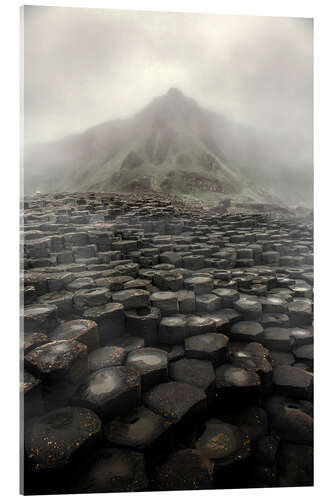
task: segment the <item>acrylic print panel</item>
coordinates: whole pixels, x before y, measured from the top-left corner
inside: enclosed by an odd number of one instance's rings
[[[22,372],[21,395],[23,492],[27,494],[52,494],[309,486],[313,485],[313,138],[313,46],[312,19],[236,16],[27,6],[23,8],[24,112],[24,200],[22,204],[22,290],[23,296],[21,344]]]

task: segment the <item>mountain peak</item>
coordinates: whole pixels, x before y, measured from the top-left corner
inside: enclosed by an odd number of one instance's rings
[[[166,95],[166,96],[173,97],[184,97],[184,94],[178,89],[174,87],[170,87]]]

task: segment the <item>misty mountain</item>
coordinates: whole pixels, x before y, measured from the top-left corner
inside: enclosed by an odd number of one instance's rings
[[[270,155],[270,150],[274,151],[274,145],[270,146],[250,128],[232,122],[224,116],[202,108],[192,99],[185,96],[177,89],[171,88],[165,95],[154,99],[150,104],[131,118],[106,122],[91,128],[81,134],[69,136],[59,141],[27,146],[24,153],[24,178],[25,194],[31,194],[38,189],[43,192],[70,191],[111,191],[116,192],[155,191],[187,198],[197,198],[207,201],[218,201],[225,198],[232,198],[238,201],[273,202],[280,201],[293,205],[301,203],[312,205],[312,171],[310,167],[300,170],[292,166],[275,162],[274,154]]]

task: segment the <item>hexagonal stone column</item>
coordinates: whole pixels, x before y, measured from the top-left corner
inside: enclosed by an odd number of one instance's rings
[[[89,351],[94,349],[98,347],[100,342],[99,333],[98,327],[96,322],[89,320],[79,319],[64,322],[57,327],[50,335],[50,339],[54,341],[59,340],[76,340],[86,345]]]
[[[180,345],[184,344],[185,339],[188,335],[188,329],[186,315],[179,315],[163,317],[159,325],[158,332],[159,341],[161,344],[172,345]]]
[[[212,290],[212,293],[219,297],[220,299],[221,308],[231,308],[233,307],[233,303],[237,301],[237,299],[238,301],[240,296],[238,291],[234,289],[230,288],[216,288]]]
[[[178,305],[177,294],[174,292],[154,292],[150,298],[152,303],[154,307],[160,309],[162,315],[167,315],[174,314],[178,313]]]
[[[213,294],[202,294],[204,295],[197,296],[196,299],[196,311],[201,312],[213,312],[218,310],[221,309],[221,300],[217,295]]]
[[[140,402],[141,392],[140,375],[136,370],[131,367],[125,366],[116,366],[101,369],[90,374],[82,383],[73,397],[74,404],[90,408],[103,418],[106,417],[112,418],[123,414],[135,407]]]
[[[54,329],[57,325],[58,321],[57,316],[57,308],[55,305],[41,304],[34,304],[24,308],[24,331],[27,332],[37,331],[41,332],[48,333]]]
[[[20,337],[20,344],[21,354],[23,351],[25,355],[26,354],[31,350],[39,346],[48,342],[48,337],[46,334],[38,332],[29,332]]]
[[[201,276],[193,276],[195,277],[188,278],[184,280],[184,288],[190,290],[191,290],[197,295],[201,295],[211,293],[214,287],[214,282],[212,278]]]
[[[270,427],[273,433],[285,441],[309,445],[313,445],[313,417],[309,413],[305,405],[306,401],[298,401],[294,399],[278,395],[273,395],[265,403],[265,407],[268,413]]]
[[[25,355],[24,362],[28,370],[43,381],[43,397],[46,409],[50,410],[62,405],[66,404],[76,389],[79,382],[88,372],[87,351],[87,346],[75,340],[60,340],[44,344],[32,350]]]
[[[201,335],[205,333],[214,332],[216,331],[216,324],[214,320],[209,316],[204,316],[190,315],[187,320],[188,332],[188,336],[191,337],[197,335]]]
[[[297,399],[312,400],[313,398],[313,374],[310,373],[300,368],[284,365],[274,367],[273,372],[273,382],[278,393],[284,396]]]
[[[192,449],[182,449],[170,455],[166,461],[157,467],[155,477],[155,481],[157,490],[164,491],[206,489],[210,489],[213,484],[213,474],[214,466],[212,462],[196,450]],[[181,475],[179,472],[181,469]]]
[[[216,385],[218,397],[225,404],[229,404],[233,406],[243,406],[249,403],[249,401],[253,401],[257,400],[260,394],[261,381],[259,376],[256,372],[226,364],[217,368],[216,373]]]
[[[91,462],[85,470],[83,470],[74,483],[72,490],[73,493],[98,493],[129,492],[146,491],[148,486],[148,480],[146,475],[144,457],[142,453],[114,448],[102,448],[94,453],[91,457]]]
[[[145,346],[156,346],[158,343],[158,327],[160,320],[161,315],[159,309],[155,307],[146,307],[134,310],[129,310],[125,311],[126,325],[126,330],[130,335],[135,336],[139,336],[143,338]]]
[[[308,326],[312,324],[313,320],[313,313],[312,309],[311,302],[305,299],[303,300],[296,300],[288,304],[288,309],[290,317],[291,327],[297,327]]]
[[[112,301],[123,304],[125,310],[137,309],[142,308],[149,307],[150,303],[149,302],[150,293],[146,290],[140,289],[130,289],[124,290],[112,294]]]
[[[253,321],[241,321],[232,325],[231,329],[230,329],[232,341],[237,342],[260,342],[263,338],[264,329],[260,323]]]
[[[78,290],[78,291],[74,293],[73,298],[73,302],[74,308],[78,311],[82,311],[87,308],[91,307],[95,307],[104,305],[111,301],[111,293],[108,288],[102,287],[100,288],[95,288]]]
[[[125,335],[125,325],[124,306],[121,304],[112,302],[104,305],[86,309],[83,314],[83,318],[93,320],[98,324],[100,336],[100,345],[112,345],[114,340],[119,338]]]
[[[260,320],[262,313],[262,306],[260,302],[256,300],[243,297],[238,300],[234,302],[233,307],[242,314],[244,320]]]
[[[190,337],[185,340],[185,358],[193,358],[211,361],[214,366],[216,367],[226,362],[227,358],[227,349],[229,338],[223,334],[211,333],[207,333],[202,335],[198,335]]]
[[[200,421],[205,418],[207,409],[207,400],[205,392],[198,388],[185,383],[175,382],[167,382],[155,386],[144,395],[144,402],[151,410],[159,414],[177,426],[175,430],[181,434],[190,432]]]
[[[279,297],[273,296],[269,296],[261,299],[261,301],[263,313],[286,313],[287,311],[287,302],[283,299]]]
[[[103,368],[114,366],[118,366],[122,365],[126,358],[126,351],[122,347],[116,346],[103,346],[105,347],[98,348],[89,353],[88,358],[88,367],[90,372],[96,371]]]
[[[33,374],[49,383],[55,383],[66,379],[66,383],[76,383],[88,372],[87,357],[87,346],[75,340],[60,340],[47,343],[35,348],[25,355],[24,361],[27,368]]]
[[[135,351],[131,351],[127,356],[126,365],[134,368],[141,374],[141,385],[143,392],[155,385],[167,381],[168,377],[168,357],[166,353],[160,349],[152,348],[145,348]]]
[[[191,313],[195,312],[195,295],[193,291],[189,290],[180,290],[177,292],[177,296],[179,307],[179,312],[182,313]]]
[[[169,364],[169,377],[175,381],[187,383],[195,386],[205,391],[209,403],[212,403],[215,398],[215,371],[213,365],[210,361],[195,359],[180,359]]]
[[[73,312],[73,294],[68,291],[54,291],[43,295],[38,298],[38,302],[44,304],[55,305],[57,308],[57,312],[59,317],[66,318],[70,316]]]
[[[27,468],[34,473],[27,477],[26,493],[32,494],[61,492],[63,487],[66,492],[66,482],[73,474],[73,470],[82,466],[100,438],[102,429],[101,422],[95,413],[86,408],[62,407],[46,414],[41,417],[32,419],[25,428],[25,450],[27,458]],[[38,472],[38,481],[34,476]]]
[[[294,339],[291,337],[289,328],[283,328],[271,327],[264,330],[263,339],[262,343],[266,347],[271,350],[279,351],[284,352],[288,352],[292,350]]]
[[[313,330],[312,326],[307,328],[305,327],[301,328],[299,327],[295,327],[290,329],[290,335],[294,340],[294,347],[297,347],[308,344],[312,344],[314,339]]]
[[[172,444],[172,424],[161,416],[153,412],[144,406],[141,406],[132,410],[125,415],[109,421],[105,425],[105,437],[108,443],[112,445],[120,446],[133,449],[144,453],[146,459],[154,461],[154,466],[156,463],[156,458],[166,453]]]
[[[195,445],[200,454],[213,462],[216,470],[235,463],[249,456],[250,450],[250,441],[242,430],[238,427],[221,421],[216,419],[212,419],[206,422],[204,432],[197,441]]]

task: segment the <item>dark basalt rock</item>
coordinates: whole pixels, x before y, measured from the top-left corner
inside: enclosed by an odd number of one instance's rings
[[[154,307],[145,307],[134,310],[129,310],[125,311],[126,324],[126,328],[129,334],[131,335],[143,337],[144,339],[145,346],[156,346],[158,343],[158,326],[161,318],[161,314],[158,308]]]
[[[204,432],[196,442],[196,447],[201,455],[213,461],[215,468],[220,468],[232,464],[249,456],[251,443],[249,439],[239,427],[226,423],[216,419],[213,419],[206,422]]]
[[[205,417],[207,408],[207,400],[206,395],[203,390],[188,384],[179,382],[167,382],[155,386],[148,392],[144,396],[144,402],[151,410],[161,415],[165,418],[173,423],[178,425],[182,430],[187,432]]]
[[[294,356],[291,352],[271,351],[270,352],[270,356],[271,362],[273,367],[281,365],[293,365],[296,361]]]
[[[195,294],[193,291],[189,290],[180,290],[178,291],[177,292],[177,296],[179,308],[179,312],[182,313],[194,313],[195,311]]]
[[[184,343],[185,339],[188,335],[188,328],[186,319],[186,315],[179,315],[163,317],[159,325],[158,334],[159,342],[163,344],[172,345],[178,345]]]
[[[24,308],[24,331],[27,332],[39,331],[44,333],[48,333],[54,329],[57,325],[58,321],[57,316],[57,308],[55,305],[41,304],[33,304]]]
[[[232,341],[239,342],[261,342],[263,338],[264,329],[260,323],[253,321],[239,321],[241,322],[234,323],[230,329]]]
[[[306,344],[300,346],[293,350],[293,353],[298,363],[299,362],[303,363],[311,370],[313,370],[313,344]]]
[[[163,292],[155,292],[149,297],[154,307],[160,309],[162,315],[175,314],[179,311],[177,295],[175,292],[170,292],[167,291]]]
[[[263,340],[262,342],[264,346],[271,350],[279,351],[283,352],[287,352],[291,351],[294,344],[294,341],[290,333],[290,329],[284,328],[271,327],[265,329],[263,336]]]
[[[143,348],[136,351],[132,351],[127,355],[126,366],[133,367],[140,373],[142,390],[145,391],[157,384],[168,381],[168,357],[164,350],[153,348]]]
[[[80,311],[85,309],[91,307],[101,306],[107,304],[111,299],[111,293],[108,288],[99,287],[101,288],[82,289],[74,293],[73,298],[73,304],[75,309]]]
[[[302,402],[281,396],[273,396],[267,400],[265,404],[269,417],[271,431],[284,441],[309,445],[313,443],[313,420],[312,416],[308,414],[308,408]]]
[[[113,293],[112,298],[113,301],[124,305],[125,310],[137,309],[142,308],[149,307],[149,300],[150,294],[147,290],[135,289],[128,289]]]
[[[287,314],[281,313],[263,313],[261,320],[261,323],[264,328],[275,327],[289,327],[290,323],[289,317]]]
[[[112,420],[105,424],[104,434],[107,441],[110,445],[123,446],[138,451],[144,452],[146,457],[150,457],[155,460],[157,456],[164,453],[171,447],[168,441],[172,440],[171,429],[172,431],[172,424],[161,416],[142,406],[134,409],[125,415]]]
[[[210,317],[198,316],[194,315],[188,317],[187,323],[188,331],[188,336],[190,337],[216,331],[216,324],[214,320]]]
[[[210,361],[195,359],[180,359],[169,364],[169,376],[173,381],[182,382],[198,387],[206,392],[208,400],[211,403],[215,398],[215,371],[213,365]]]
[[[258,463],[265,465],[269,465],[273,466],[275,462],[280,440],[276,437],[272,435],[267,435],[259,438],[255,444],[253,450],[253,459]]]
[[[63,407],[48,413],[40,417],[33,418],[27,425],[25,432],[25,449],[28,460],[29,468],[37,471],[62,469],[72,466],[74,462],[79,460],[82,452],[87,453],[90,447],[95,445],[98,437],[100,437],[102,428],[100,420],[95,413],[88,409],[79,407]]]
[[[190,290],[191,290],[197,295],[203,295],[212,292],[212,291],[214,287],[214,283],[212,278],[201,276],[198,276],[194,277],[188,278],[184,280],[184,288]]]
[[[96,371],[100,369],[109,367],[122,365],[125,360],[126,356],[126,351],[122,347],[116,346],[106,346],[93,350],[88,356],[88,367],[91,372]]]
[[[20,388],[21,396],[23,395],[23,414],[24,420],[30,419],[31,417],[42,414],[44,411],[44,407],[42,391],[42,385],[41,380],[30,373],[26,370],[24,370],[23,379],[20,384]]]
[[[93,409],[96,413],[102,417],[112,418],[126,413],[139,403],[141,394],[140,375],[134,368],[125,366],[115,366],[101,369],[89,375],[82,383],[73,397],[73,403],[82,406]]]
[[[43,344],[48,342],[48,338],[46,334],[39,332],[31,332],[25,334],[20,343],[21,350],[23,350],[25,355],[26,354],[31,350]]]
[[[38,302],[44,304],[55,305],[57,308],[57,312],[59,317],[65,318],[71,315],[73,311],[73,294],[68,291],[54,291],[47,294],[43,295],[38,298]]]
[[[56,382],[65,378],[67,383],[76,383],[87,374],[88,369],[87,354],[87,346],[75,340],[60,340],[44,344],[30,351],[24,358],[27,369],[42,379],[51,383]]]
[[[290,317],[291,327],[297,327],[308,326],[312,324],[313,318],[313,314],[311,304],[306,300],[300,300],[294,301],[288,305],[288,310]]]
[[[113,343],[116,346],[123,348],[126,354],[134,350],[140,349],[144,347],[145,343],[144,338],[141,337],[131,336],[126,335],[126,336],[115,339]]]
[[[313,330],[311,327],[307,328],[303,328],[295,327],[290,329],[290,335],[294,340],[294,348],[296,348],[306,344],[312,344],[313,342]]]
[[[279,449],[277,460],[278,460],[278,470],[279,472],[278,485],[286,487],[305,486],[313,486],[313,447],[300,444],[288,443],[282,443]]]
[[[230,364],[224,364],[226,365],[219,366],[216,371],[216,385],[218,397],[223,401],[224,400],[228,401],[230,405],[239,405],[241,406],[247,404],[251,401],[257,400],[260,394],[261,384],[260,377],[256,372],[242,368],[236,367]]]
[[[91,459],[91,463],[80,475],[75,482],[72,488],[72,493],[101,493],[124,492],[134,492],[146,490],[148,485],[143,454],[132,451],[116,449],[117,448],[104,448],[95,452]]]
[[[184,449],[176,452],[167,459],[167,461],[157,468],[155,482],[157,490],[166,491],[201,489],[210,489],[213,484],[213,474],[214,466],[212,462],[197,451],[192,449]]]
[[[50,338],[52,340],[76,340],[86,345],[88,350],[92,350],[98,346],[100,341],[99,337],[99,333],[97,323],[90,320],[79,319],[75,320],[67,321],[61,324],[51,333]]]
[[[185,340],[185,357],[201,359],[211,361],[215,368],[226,362],[227,358],[227,346],[229,341],[228,337],[222,334],[214,333],[207,333],[202,335],[198,335],[190,337]]]
[[[101,345],[112,345],[114,339],[123,336],[125,333],[125,328],[124,305],[117,303],[109,303],[104,305],[86,309],[83,314],[83,318],[93,320],[98,324],[100,336],[100,341]]]
[[[184,347],[181,345],[169,345],[161,344],[160,343],[159,348],[163,350],[167,353],[169,363],[176,361],[184,357]]]
[[[233,303],[233,307],[242,314],[244,320],[260,320],[262,313],[262,306],[260,302],[254,299],[247,298],[243,297]]]
[[[312,400],[313,396],[313,375],[304,370],[291,366],[282,365],[274,367],[273,372],[273,382],[277,391],[282,395],[288,397],[299,399]]]
[[[33,431],[35,442],[42,442],[42,456],[51,459],[59,450],[59,463],[42,468],[37,467],[37,454],[25,454],[25,494],[220,488],[242,488],[304,485],[312,483],[313,410],[313,260],[312,223],[302,212],[259,204],[238,204],[229,198],[216,208],[150,193],[125,194],[88,192],[75,193],[38,194],[26,198],[22,205],[25,242],[21,287],[25,305],[25,330],[21,340],[21,358],[25,357],[25,372],[20,387],[26,426],[31,418],[43,419],[50,412],[66,409],[64,419],[56,417],[57,447],[53,448],[38,426]],[[76,443],[71,441],[84,423],[68,416],[75,408],[97,412],[103,420],[104,435],[99,431]],[[68,465],[60,462],[68,451]],[[198,443],[207,453],[206,457],[196,447]]]
[[[221,302],[221,308],[232,308],[234,303],[234,302],[238,301],[240,296],[238,291],[231,288],[216,288],[211,292],[220,298]]]

